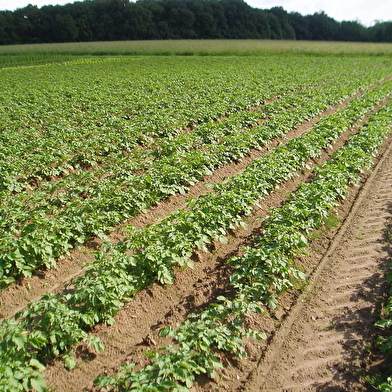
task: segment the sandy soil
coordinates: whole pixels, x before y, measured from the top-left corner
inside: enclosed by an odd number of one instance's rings
[[[247,321],[248,325],[257,330],[267,332],[270,338],[262,342],[246,341],[248,357],[241,362],[228,358],[222,358],[225,365],[216,380],[200,378],[191,391],[202,392],[217,390],[226,391],[304,391],[308,390],[343,391],[356,390],[347,384],[356,381],[359,387],[363,386],[357,375],[364,363],[362,350],[371,343],[372,335],[372,326],[379,312],[380,300],[383,290],[383,274],[380,269],[380,264],[386,263],[388,251],[376,236],[383,235],[382,227],[390,212],[386,206],[381,215],[376,207],[371,215],[376,200],[385,201],[388,188],[392,186],[392,169],[389,183],[386,179],[380,182],[386,186],[383,192],[374,194],[376,188],[372,181],[382,178],[378,171],[367,182],[359,197],[357,188],[353,188],[352,192],[338,212],[342,219],[348,216],[339,232],[337,229],[324,232],[315,240],[308,256],[298,260],[312,278],[303,295],[299,290],[286,293],[280,300],[280,304],[275,311],[262,315],[252,315]],[[148,362],[143,352],[148,349],[155,349],[168,343],[158,336],[159,329],[166,325],[176,325],[184,320],[187,313],[197,311],[219,295],[227,293],[229,271],[225,261],[231,255],[241,252],[242,247],[260,230],[260,218],[268,213],[269,208],[281,205],[289,193],[295,190],[299,183],[307,180],[311,174],[311,167],[285,184],[276,192],[262,202],[262,209],[256,211],[249,221],[247,229],[235,231],[227,245],[213,244],[207,252],[195,252],[196,269],[178,270],[176,284],[166,287],[156,284],[139,294],[117,314],[115,326],[98,325],[92,332],[101,338],[107,349],[98,356],[91,355],[83,346],[78,348],[79,366],[71,372],[66,371],[61,363],[55,363],[48,367],[46,374],[51,386],[58,391],[79,391],[92,388],[92,380],[99,374],[115,372],[121,363],[134,362],[140,367]],[[360,210],[366,219],[357,231],[354,226],[354,215],[361,200],[368,201],[371,207],[365,206]],[[313,166],[324,161],[354,132],[355,128],[343,135],[333,150],[325,151],[322,157],[312,162]],[[244,169],[234,164],[218,175],[232,175]],[[301,125],[290,137],[298,135],[311,128],[314,122]],[[378,254],[375,266],[368,267],[367,252]],[[392,167],[384,157],[378,167]],[[178,207],[181,203],[175,197],[172,201]],[[374,244],[379,246],[374,252],[369,250]],[[158,207],[167,213],[171,207]],[[336,263],[340,260],[345,261],[341,268]],[[338,241],[348,241],[352,236],[354,243]],[[371,192],[375,199],[371,199],[367,192]],[[380,218],[382,223],[373,223]],[[362,319],[366,326],[359,324]]]
[[[94,261],[93,253],[102,241],[98,239],[94,239],[82,246],[72,249],[69,255],[59,260],[56,269],[39,271],[29,278],[24,278],[0,292],[0,322],[5,318],[9,318],[26,307],[28,303],[37,300],[47,292],[61,292],[62,288],[73,278],[82,274],[85,270],[83,266]],[[108,236],[111,241],[115,242],[123,239],[122,227],[128,224],[141,228],[162,218],[177,209],[183,208],[188,198],[193,197],[195,198],[210,191],[210,189],[206,184],[214,184],[220,182],[226,177],[230,177],[242,172],[251,161],[264,155],[277,144],[298,136],[307,131],[322,118],[336,112],[339,108],[343,107],[358,94],[327,110],[288,133],[283,137],[272,140],[270,144],[261,150],[254,150],[247,156],[239,162],[230,163],[214,171],[213,175],[205,176],[204,180],[191,187],[185,195],[179,194],[173,196],[148,209],[145,214],[141,214],[117,227],[115,231]]]
[[[390,145],[357,198],[347,219],[318,266],[307,289],[299,298],[297,303],[285,320],[266,351],[244,385],[242,390],[251,391],[362,391],[372,390],[363,382],[363,377],[371,366],[368,347],[372,345],[376,330],[374,323],[379,317],[385,289],[385,273],[391,258],[391,250],[384,238],[387,225],[392,216],[392,146]]]
[[[389,249],[383,240],[384,230],[387,221],[392,215],[392,148],[390,139],[380,154],[381,159],[371,175],[363,178],[361,190],[353,188],[348,198],[337,211],[341,221],[340,227],[320,232],[313,242],[308,255],[297,260],[311,278],[303,292],[299,289],[285,293],[280,299],[278,308],[263,315],[251,315],[247,321],[247,326],[268,333],[267,341],[246,341],[248,357],[240,361],[230,358],[222,358],[225,365],[216,380],[198,378],[192,392],[225,391],[362,391],[367,389],[361,378],[362,371],[370,365],[366,348],[371,345],[374,334],[373,325],[379,314],[385,288],[384,275],[390,256]],[[247,228],[233,232],[226,246],[216,242],[209,247],[209,252],[194,252],[195,269],[178,269],[175,284],[170,286],[154,285],[140,293],[119,312],[113,326],[99,325],[91,332],[101,338],[107,349],[97,357],[83,346],[77,347],[78,367],[69,373],[60,362],[49,363],[45,373],[51,389],[58,391],[74,391],[91,390],[93,379],[100,374],[115,372],[122,363],[135,362],[140,367],[148,362],[143,352],[148,349],[155,349],[168,343],[157,335],[160,328],[182,322],[189,312],[195,312],[229,290],[228,280],[230,273],[226,261],[231,255],[240,253],[243,246],[259,233],[261,218],[265,217],[271,207],[279,207],[300,183],[310,178],[312,167],[326,160],[357,130],[355,126],[343,135],[333,148],[323,152],[322,156],[264,200],[249,219]],[[64,283],[83,272],[82,264],[93,260],[91,251],[99,245],[98,241],[75,250],[54,271],[45,271],[11,286],[0,294],[0,318],[10,316],[47,291],[61,292]],[[345,105],[347,100],[299,127],[261,151],[255,151],[239,163],[227,164],[204,181],[213,184],[243,171],[250,161],[265,154],[278,143],[305,133],[321,118],[334,112]],[[188,196],[195,197],[210,191],[203,181],[190,189],[187,195],[174,196],[130,222],[137,227],[142,227],[185,205]],[[111,234],[112,240],[120,240],[121,229]]]

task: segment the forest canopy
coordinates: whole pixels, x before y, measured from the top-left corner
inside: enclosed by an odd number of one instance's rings
[[[12,11],[0,11],[0,45],[42,43],[128,40],[195,39],[270,39],[381,42],[392,42],[392,22],[380,22],[370,27],[366,27],[356,21],[337,21],[322,12],[304,16],[296,12],[287,12],[281,7],[266,9],[253,8],[242,0],[141,0],[134,2],[127,0],[85,0],[64,5],[36,7],[32,5]]]

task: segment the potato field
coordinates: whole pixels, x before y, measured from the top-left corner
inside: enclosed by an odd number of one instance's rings
[[[352,204],[356,194],[391,141],[392,117],[392,58],[377,56],[310,56],[300,55],[228,56],[81,56],[44,64],[27,64],[0,68],[0,391],[234,391],[247,390],[248,378],[285,317],[278,313],[289,314],[322,255],[345,216],[339,213]]]

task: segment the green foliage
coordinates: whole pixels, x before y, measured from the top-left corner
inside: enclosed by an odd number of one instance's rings
[[[41,363],[31,358],[29,362],[16,360],[11,362],[7,360],[6,362],[0,361],[0,370],[2,375],[0,379],[0,386],[2,391],[6,392],[29,391],[33,390],[39,392],[43,392],[47,390],[47,386],[42,372],[45,368]]]
[[[383,333],[379,335],[376,341],[376,346],[379,347],[380,351],[384,353],[388,356],[392,353],[392,312],[391,314],[392,306],[392,296],[390,295],[386,305],[384,309],[385,313],[383,318],[376,322],[376,326],[383,330]],[[369,383],[376,389],[384,392],[388,392],[392,391],[392,375],[388,374],[378,374],[374,379],[368,378]],[[387,275],[387,281],[389,285],[389,290],[391,295],[392,290],[391,282],[392,280],[392,272],[389,271]],[[389,226],[387,230],[387,236],[390,229]],[[388,361],[387,356],[384,360]],[[388,238],[389,243],[391,238]]]
[[[0,347],[0,383],[1,389],[8,392],[19,391],[29,391],[33,389],[39,392],[46,390],[46,383],[42,371],[46,368],[43,364],[35,359],[31,349],[35,349],[45,343],[45,338],[41,332],[37,331],[29,333],[25,330],[21,324],[14,320],[4,320],[0,326],[0,334],[1,338]]]
[[[391,81],[369,91],[365,87],[380,79],[385,71],[375,67],[372,73],[364,66],[360,84],[356,76],[343,83],[341,78],[327,82],[325,69],[312,78],[300,73],[298,63],[295,69],[297,81],[276,78],[272,94],[282,98],[251,112],[247,110],[268,98],[264,85],[254,76],[255,68],[249,67],[243,86],[227,80],[215,91],[218,73],[209,79],[210,84],[193,90],[205,98],[201,108],[189,98],[177,91],[178,80],[161,79],[176,92],[170,95],[177,102],[156,116],[157,109],[170,100],[154,87],[158,77],[146,84],[140,78],[138,87],[149,91],[151,98],[145,103],[143,94],[135,96],[134,108],[123,108],[125,120],[111,115],[100,97],[94,96],[105,110],[81,100],[82,114],[74,116],[69,124],[60,116],[59,125],[51,125],[53,112],[47,119],[41,111],[43,125],[22,104],[18,118],[8,117],[3,128],[13,125],[17,133],[1,132],[4,141],[0,172],[8,174],[2,178],[0,226],[6,234],[0,241],[4,253],[1,260],[1,277],[5,283],[12,277],[31,274],[38,266],[52,267],[57,259],[75,245],[94,235],[103,237],[115,225],[173,193],[186,191],[189,186],[225,163],[241,159],[253,148],[258,148],[336,103],[361,90],[366,90],[338,112],[318,122],[312,130],[274,149],[262,158],[256,159],[240,174],[212,187],[212,192],[190,201],[185,209],[174,212],[164,219],[141,230],[128,227],[128,237],[118,244],[106,243],[96,255],[96,262],[88,266],[85,274],[71,282],[72,292],[61,296],[49,294],[31,304],[12,321],[6,320],[0,325],[1,363],[0,383],[18,384],[19,390],[43,390],[45,386],[39,371],[47,361],[60,357],[69,369],[77,365],[73,353],[75,345],[82,341],[99,353],[103,348],[101,342],[87,331],[100,322],[112,324],[117,311],[137,292],[153,282],[172,284],[175,266],[192,266],[191,255],[196,250],[206,251],[213,241],[227,242],[228,231],[245,225],[244,221],[259,201],[300,170],[309,167],[309,162],[339,139],[340,135],[390,94]],[[221,298],[198,315],[191,315],[183,325],[162,331],[175,340],[178,348],[168,347],[159,353],[149,353],[152,361],[151,367],[129,374],[130,367],[124,369],[120,376],[99,379],[98,384],[128,390],[184,390],[192,385],[197,374],[215,375],[221,352],[228,352],[239,357],[245,355],[243,338],[266,338],[262,335],[243,326],[246,313],[261,311],[260,305],[275,306],[277,294],[291,287],[305,275],[294,266],[294,256],[304,252],[313,230],[321,226],[338,199],[344,197],[348,184],[357,180],[359,173],[369,167],[390,123],[390,104],[372,117],[369,123],[325,164],[316,170],[313,182],[302,184],[294,196],[280,209],[272,210],[256,246],[245,250],[244,256],[232,259],[234,299]],[[94,132],[84,120],[84,111],[93,111],[94,127],[100,127],[103,132]],[[14,93],[9,79],[2,95],[1,105]],[[137,110],[151,111],[151,115],[129,121]],[[24,121],[39,132],[26,136]],[[181,133],[186,122],[195,128],[192,132]],[[74,100],[73,91],[63,91],[65,99]],[[32,107],[44,97],[30,96]],[[184,77],[178,88],[185,91],[184,84],[190,80]],[[55,138],[37,138],[44,131]],[[55,144],[61,140],[67,148],[63,151]],[[89,62],[77,65],[91,70]],[[228,62],[219,60],[221,66],[229,67]],[[116,131],[121,124],[125,128],[123,133]],[[28,145],[27,150],[20,150],[21,143]],[[236,112],[225,120],[223,114]],[[189,104],[191,114],[183,114]],[[127,62],[116,60],[119,67]],[[113,106],[121,105],[122,96]],[[72,128],[65,138],[63,131]],[[251,85],[256,91],[246,92]],[[237,65],[229,73],[237,72]],[[350,76],[341,70],[344,78]]]
[[[363,76],[362,85],[352,76],[343,82],[332,73],[328,76],[324,66],[310,76],[298,68],[308,66],[302,61],[292,67],[297,73],[279,80],[278,69],[274,79],[267,80],[254,60],[241,61],[242,66],[248,67],[248,75],[244,71],[243,88],[227,79],[223,80],[220,67],[228,66],[227,61],[220,60],[214,77],[206,83],[193,69],[183,78],[196,94],[178,90],[175,77],[168,89],[162,84],[169,76],[162,72],[160,83],[157,76],[148,87],[153,93],[146,99],[144,74],[131,83],[136,90],[143,93],[134,93],[135,108],[123,107],[124,116],[106,115],[123,104],[121,100],[112,98],[102,91],[86,96],[81,92],[76,104],[67,84],[71,75],[65,81],[52,74],[60,88],[47,94],[57,103],[58,93],[67,102],[65,111],[53,109],[44,112],[37,105],[47,105],[47,96],[37,91],[32,102],[23,108],[13,106],[3,124],[0,175],[0,226],[6,234],[0,240],[1,247],[4,251],[0,257],[0,283],[5,286],[20,276],[30,276],[37,268],[51,268],[73,247],[83,243],[94,235],[103,238],[116,225],[175,193],[184,193],[190,187],[223,165],[241,159],[253,149],[265,146],[272,138],[283,135],[299,124],[349,96],[380,77],[377,67],[373,76]],[[4,99],[10,102],[17,97],[25,101],[25,91],[17,93],[12,85],[12,78],[5,84]],[[97,67],[87,61],[63,65],[66,69],[81,66],[94,74]],[[111,72],[117,62],[125,66],[128,62],[123,59],[104,60],[103,68]],[[282,97],[251,111],[247,109],[277,94]],[[167,108],[166,99],[158,89],[159,84],[175,103]],[[34,119],[27,115],[30,106],[39,112]],[[187,125],[194,127],[193,132],[182,133],[178,130]],[[99,102],[98,109],[87,104],[88,99]],[[312,140],[297,149],[312,149]],[[221,87],[216,91],[215,78],[222,78]],[[170,66],[178,66],[178,72],[185,72],[178,63],[169,61]],[[339,71],[348,78],[343,61]],[[232,94],[222,101],[218,96],[225,96],[228,90]],[[363,64],[364,75],[369,73],[367,64]],[[17,70],[7,70],[13,78]],[[45,129],[46,136],[42,137],[41,127]],[[326,82],[327,76],[337,80]],[[226,113],[232,115],[215,120]],[[171,279],[165,271],[163,279]],[[255,70],[261,79],[253,77]],[[203,94],[206,98],[200,99],[197,94]],[[194,60],[195,66],[200,65],[198,60]],[[30,131],[25,133],[25,123]],[[198,245],[203,249],[203,241]]]
[[[8,11],[0,11],[0,45],[25,44],[51,42],[86,42],[97,41],[207,39],[250,39],[325,40],[391,42],[391,22],[376,23],[373,27],[366,27],[357,22],[337,22],[322,12],[304,16],[298,13],[288,13],[281,7],[274,7],[269,10],[253,8],[243,1],[237,0],[216,0],[202,1],[198,0],[178,1],[167,0],[130,2],[126,1],[109,0],[101,2],[93,1],[77,2],[60,6],[44,7],[40,8],[30,5],[12,12]],[[182,50],[183,54],[192,54],[192,51]]]
[[[192,386],[196,374],[201,374],[206,373],[206,370],[197,364],[194,359],[197,353],[191,350],[184,349],[177,350],[170,346],[163,348],[167,353],[146,352],[153,361],[153,364],[146,367],[141,371],[133,371],[134,364],[127,365],[123,365],[120,371],[116,376],[100,377],[95,380],[95,385],[100,388],[109,388],[107,390],[143,392],[154,392],[152,391],[165,392],[171,391],[180,392],[185,392],[189,390],[188,388]]]
[[[32,345],[37,352],[38,357],[49,359],[57,357],[61,354],[63,356],[66,366],[72,368],[77,364],[72,357],[72,346],[82,341],[84,341],[98,352],[102,351],[103,347],[99,340],[80,328],[83,318],[82,314],[72,309],[53,294],[46,294],[41,300],[30,303],[26,310],[16,315],[16,318],[23,318],[22,324],[29,332],[29,337],[28,343]],[[39,343],[35,337],[35,334],[39,334],[40,338]],[[30,337],[31,333],[33,340]]]
[[[234,267],[232,283],[236,291],[234,302],[223,297],[216,298],[219,302],[211,304],[207,309],[199,314],[190,314],[185,322],[175,329],[169,326],[160,331],[161,336],[172,337],[180,348],[167,347],[165,353],[147,352],[154,363],[134,373],[132,364],[124,367],[115,376],[101,376],[94,381],[96,385],[114,390],[126,390],[135,385],[141,390],[164,390],[163,382],[175,390],[188,390],[193,384],[195,374],[206,373],[211,377],[215,377],[215,370],[221,366],[215,352],[225,351],[240,357],[244,355],[243,337],[263,338],[267,336],[242,328],[247,313],[261,310],[259,302],[271,307],[275,306],[275,295],[291,287],[293,280],[305,279],[304,274],[296,269],[290,257],[302,252],[313,229],[320,227],[327,217],[331,209],[337,205],[336,199],[345,193],[350,182],[369,165],[369,161],[389,131],[391,102],[372,117],[367,125],[357,134],[350,139],[349,143],[341,148],[324,164],[319,166],[312,182],[302,184],[283,207],[273,210],[264,224],[263,236],[256,240],[256,247],[245,249],[244,255],[230,260]],[[340,173],[339,178],[346,178],[337,185],[333,174]],[[390,381],[383,384],[383,390],[388,391]],[[184,356],[192,358],[191,362],[184,360]],[[139,380],[147,382],[142,387]]]

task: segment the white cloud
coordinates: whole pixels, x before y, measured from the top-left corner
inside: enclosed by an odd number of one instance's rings
[[[72,3],[75,1],[71,0],[17,0],[0,0],[0,10],[10,10],[12,11],[18,8],[23,8],[30,4],[38,6],[39,8],[45,5],[63,5],[68,3]]]
[[[348,20],[352,21],[357,20],[366,25],[372,25],[376,20],[381,21],[392,20],[392,0],[245,0],[250,6],[264,9],[268,9],[277,6],[282,6],[287,12],[298,12],[304,15],[311,14],[322,11],[326,12],[329,16],[339,21],[344,20]],[[39,7],[50,4],[66,4],[74,1],[71,0],[0,0],[0,10],[13,10],[27,6],[29,4],[37,5]]]
[[[388,0],[316,0],[245,0],[249,4],[254,7],[266,9],[276,6],[282,6],[287,12],[298,12],[304,15],[313,13],[323,11],[333,18],[339,21],[346,20],[354,21],[357,20],[366,25],[372,25],[377,20],[383,21],[388,20],[392,20],[392,2]]]

